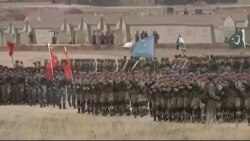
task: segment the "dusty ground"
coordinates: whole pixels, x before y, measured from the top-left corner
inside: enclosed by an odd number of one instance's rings
[[[19,106],[0,106],[0,139],[81,139],[199,139],[197,140],[204,139],[250,139],[250,127],[248,127],[246,122],[238,124],[240,125],[226,123],[220,124],[209,125],[185,123],[153,122],[151,117],[140,118],[126,117],[108,117],[94,116],[85,114],[81,115],[77,114],[75,110],[70,109],[64,110],[60,110],[56,108],[48,107],[50,108],[40,109],[39,107]],[[125,50],[85,51],[78,51],[68,50],[70,58],[109,58],[113,57],[118,58],[125,56],[123,55],[129,56],[129,51]],[[31,65],[33,60],[42,60],[48,58],[48,53],[44,51],[29,51],[25,52],[14,52],[14,59],[19,59],[24,61],[26,66]],[[244,55],[250,55],[250,50],[236,50],[214,49],[210,50],[198,49],[189,49],[187,55],[219,54]],[[166,56],[171,57],[178,52],[174,49],[157,49],[155,54],[159,57]],[[7,53],[8,52],[0,52],[0,64],[11,65],[11,60]],[[63,52],[55,50],[55,54],[60,58],[65,58]]]
[[[76,58],[95,58],[93,59],[102,58],[123,58],[123,56],[127,56],[129,59],[130,55],[130,51],[125,49],[104,50],[77,50],[73,49],[71,50],[68,48],[69,57],[73,59]],[[186,53],[185,54],[189,56],[193,55],[198,56],[213,54],[222,55],[250,55],[250,49],[228,50],[230,49],[188,49]],[[28,66],[32,65],[33,60],[34,61],[38,61],[39,60],[43,62],[44,59],[48,59],[49,55],[47,51],[46,50],[42,50],[40,51],[16,51],[13,56],[14,60],[23,60],[25,65]],[[168,57],[172,58],[175,54],[179,54],[179,52],[175,50],[177,49],[171,48],[167,49],[156,49],[156,57],[160,58],[163,57]],[[2,50],[0,52],[0,64],[7,65],[11,66],[11,59],[8,55],[8,53]],[[54,49],[55,50],[53,52],[57,55],[59,59],[65,59],[65,55],[61,49],[60,50]]]

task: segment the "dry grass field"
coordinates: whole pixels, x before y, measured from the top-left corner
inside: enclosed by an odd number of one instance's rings
[[[234,123],[227,123],[208,125],[193,123],[181,123],[159,122],[154,122],[152,118],[148,117],[141,118],[127,117],[108,117],[96,116],[85,114],[77,114],[74,109],[61,110],[51,107],[41,109],[39,106],[34,107],[24,106],[0,106],[0,139],[36,139],[40,140],[51,139],[124,139],[128,140],[137,139],[184,139],[186,140],[195,139],[199,140],[204,139],[228,139],[232,140],[239,139],[250,139],[250,127],[248,127],[246,122],[237,125]],[[84,51],[78,51],[68,50],[70,58],[113,58],[111,57],[119,58],[125,55],[129,57],[129,51],[125,50],[110,50],[96,51],[92,50]],[[18,59],[23,60],[25,65],[32,65],[32,61],[37,60],[48,59],[48,53],[44,51],[29,51],[25,52],[14,52],[14,59]],[[210,50],[200,49],[189,49],[187,55],[217,54],[246,55],[250,55],[250,50],[236,50],[214,49]],[[157,49],[155,54],[159,57],[166,56],[173,57],[174,54],[179,53],[174,49]],[[11,61],[6,52],[0,52],[0,64],[11,66]],[[63,52],[55,50],[55,54],[60,58],[64,58]]]
[[[141,139],[181,139],[186,140],[195,139],[199,140],[206,139],[228,139],[232,140],[237,139],[250,139],[250,127],[248,127],[246,123],[240,123],[239,125],[226,123],[220,124],[207,125],[195,123],[181,123],[159,122],[155,122],[149,117],[140,118],[128,117],[108,117],[96,116],[85,114],[77,114],[75,110],[70,109],[64,110],[60,110],[57,108],[50,107],[41,109],[39,106],[34,107],[24,106],[0,106],[0,139],[22,139],[45,140],[49,139],[53,140],[58,139],[100,139],[120,139],[124,140]]]

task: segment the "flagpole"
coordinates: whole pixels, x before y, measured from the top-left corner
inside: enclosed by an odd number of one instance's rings
[[[64,47],[66,58],[68,61],[69,59],[66,47]],[[73,77],[72,69],[70,69],[70,70],[72,81],[74,80]],[[71,64],[69,65],[71,66]],[[72,67],[70,67],[70,68],[71,68]]]
[[[138,59],[132,68],[132,72],[133,71],[135,67],[136,67],[139,62]]]
[[[122,69],[123,72],[128,63],[128,60],[127,60]]]
[[[14,68],[15,68],[15,66],[13,56],[11,56],[12,63]]]
[[[48,47],[50,60],[50,64],[52,75],[52,79],[54,79],[53,65],[52,62],[51,49],[50,44],[48,42]]]

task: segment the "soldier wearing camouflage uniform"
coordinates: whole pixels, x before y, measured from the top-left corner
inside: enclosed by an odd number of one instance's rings
[[[36,99],[37,95],[36,97],[37,92],[36,83],[34,79],[33,74],[29,73],[29,74],[26,78],[26,84],[25,82],[26,87],[26,91],[27,95],[28,103],[30,106],[34,106],[36,103]]]
[[[217,105],[216,101],[220,100],[220,99],[217,95],[216,87],[213,80],[214,76],[208,76],[209,82],[207,83],[206,90],[207,100],[205,106],[206,104],[206,122],[210,124],[214,122],[216,115],[216,103]]]
[[[57,103],[59,107],[59,109],[64,108],[62,109],[66,109],[66,92],[65,88],[67,80],[66,82],[66,78],[63,73],[63,70],[60,70],[60,73],[55,75],[56,86],[57,96]]]
[[[44,74],[43,69],[37,69],[35,77],[36,84],[37,90],[37,95],[39,103],[41,108],[46,106],[46,95],[47,91],[46,80],[46,76]]]

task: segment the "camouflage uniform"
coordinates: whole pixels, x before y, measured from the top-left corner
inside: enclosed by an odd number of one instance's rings
[[[20,75],[18,79],[18,95],[17,102],[20,103],[24,103],[25,101],[25,81],[24,74],[20,73]]]
[[[130,82],[129,91],[130,96],[131,98],[131,102],[132,112],[135,117],[137,116],[138,112],[138,107],[139,109],[138,102],[138,94],[139,96],[138,88],[139,88],[137,83],[135,82]]]
[[[11,86],[12,84],[11,89],[11,103],[16,104],[18,104],[19,94],[18,82],[18,78],[17,77],[13,77],[12,79],[12,83]],[[14,73],[16,73],[15,71]]]
[[[170,116],[171,114],[170,120],[176,120],[177,118],[177,96],[179,92],[179,90],[178,85],[174,86],[173,85],[173,89],[171,93],[171,97],[170,112]]]
[[[1,87],[2,93],[2,97],[4,105],[5,104],[9,104],[13,101],[11,101],[12,85],[12,75],[10,73],[13,73],[12,72],[8,73],[6,73],[3,79],[5,84]]]
[[[28,99],[28,103],[31,107],[32,106],[36,104],[36,96],[37,92],[36,83],[34,79],[31,77],[33,76],[29,77],[28,76],[26,83],[26,90]]]
[[[206,102],[206,122],[209,123],[213,123],[215,119],[216,115],[216,101],[221,99],[216,95],[216,89],[215,84],[214,84],[211,82],[210,81],[207,85],[207,89],[206,87],[207,93],[206,91],[208,98]]]
[[[108,84],[107,92],[106,95],[107,93],[108,104],[108,108],[110,112],[110,116],[116,115],[115,114],[115,109],[114,104],[115,104],[113,91],[114,87],[114,83],[113,82],[115,81],[111,80],[107,80]]]
[[[148,113],[147,106],[148,108],[148,99],[146,97],[146,87],[145,82],[141,81],[140,83],[139,81],[139,86],[138,101],[138,108],[139,108],[138,112],[142,118],[144,116]]]
[[[63,106],[63,109],[66,109],[66,93],[65,88],[66,82],[66,78],[62,73],[62,71],[60,74],[56,75],[55,80],[56,78],[56,85],[57,97],[57,101],[58,99],[57,103],[60,109],[62,108],[62,104]],[[62,99],[62,103],[61,102]]]
[[[103,90],[101,95],[101,99],[100,100],[102,108],[101,109],[102,115],[106,116],[108,113],[109,95],[112,91],[111,85],[107,80],[103,80]]]
[[[94,86],[94,92],[95,90],[94,97],[94,109],[95,109],[94,113],[97,115],[100,113],[101,109],[101,104],[100,100],[101,100],[102,89],[103,89],[102,85],[100,81],[95,81]]]
[[[245,106],[247,118],[248,124],[250,127],[250,81],[248,80],[245,84],[246,88],[245,103],[245,105],[243,106]]]
[[[72,108],[73,98],[73,84],[72,84],[69,82],[66,87],[67,95],[67,100],[70,108],[71,106]],[[72,101],[71,102],[71,100],[72,100]]]
[[[86,100],[87,110],[89,114],[91,112],[94,113],[94,85],[92,88],[92,83],[91,81],[87,81],[85,85]]]
[[[184,85],[186,84],[182,84],[177,88],[179,89],[178,93],[176,93],[177,98],[176,102],[177,102],[176,104],[177,108],[176,106],[176,111],[175,115],[178,121],[179,119],[180,121],[183,120],[184,116],[183,117],[184,110],[183,112],[184,106],[184,96],[188,95],[188,94],[187,90],[186,90]]]
[[[46,106],[47,102],[46,96],[47,92],[47,87],[45,83],[46,83],[46,80],[41,80],[43,81],[39,87],[38,92],[38,97],[40,105],[42,105],[44,108]]]
[[[201,83],[197,81],[193,84],[192,89],[190,92],[192,94],[191,97],[191,106],[190,104],[192,111],[192,119],[193,121],[197,121],[201,118],[199,113],[201,112],[200,106],[201,100],[200,100],[202,92],[203,92],[201,88],[199,83]]]

